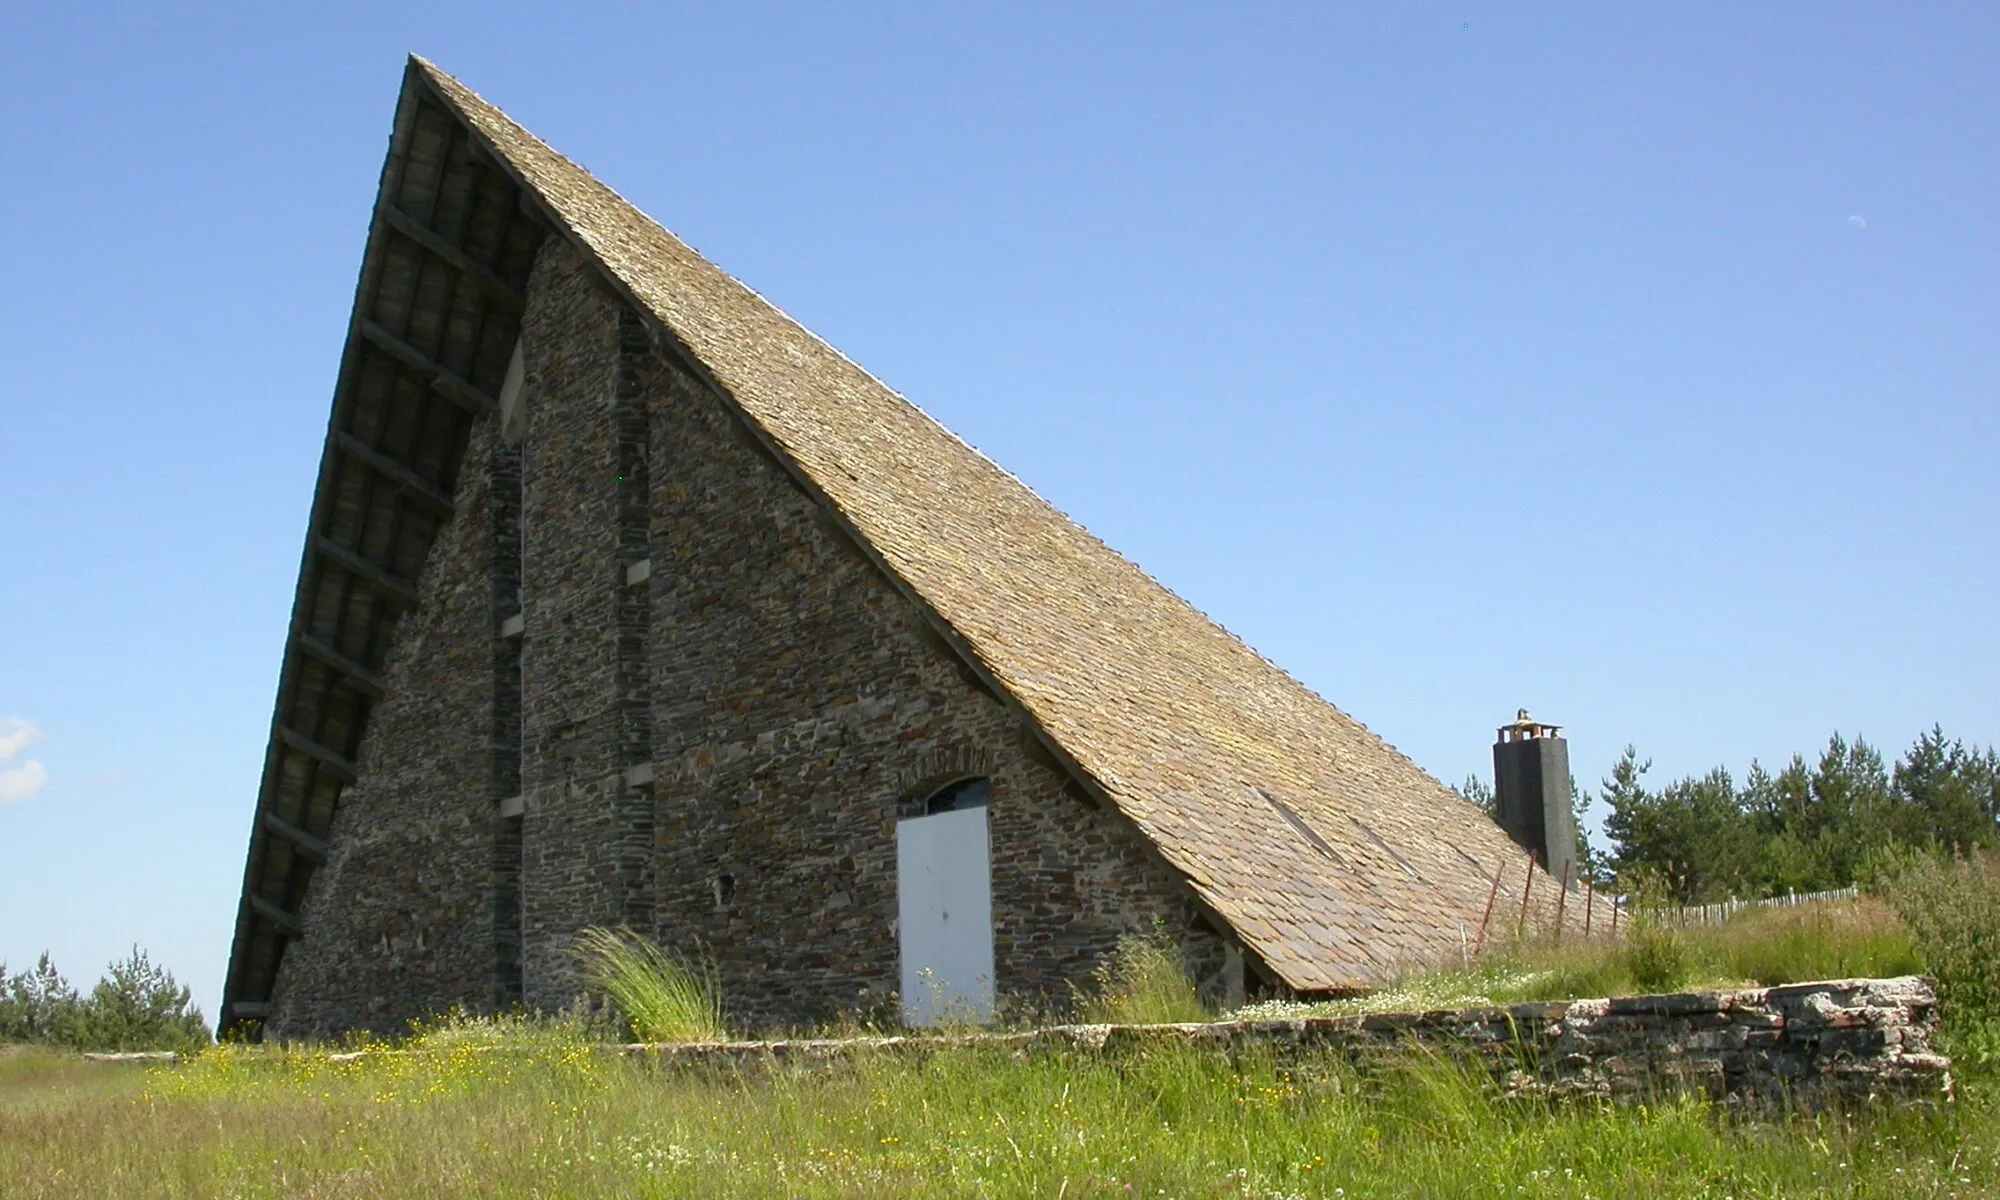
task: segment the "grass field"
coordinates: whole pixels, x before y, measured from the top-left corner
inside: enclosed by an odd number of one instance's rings
[[[1947,1110],[1736,1123],[1692,1099],[1621,1110],[1500,1101],[1443,1062],[1418,1063],[1366,1088],[1337,1064],[1293,1071],[1177,1050],[1114,1061],[1059,1053],[1019,1060],[1001,1051],[953,1051],[921,1059],[880,1058],[846,1070],[728,1076],[669,1071],[603,1050],[556,1027],[506,1033],[507,1051],[486,1050],[483,1028],[434,1032],[402,1055],[340,1061],[328,1054],[222,1049],[180,1068],[109,1067],[41,1054],[11,1056],[0,1068],[0,1185],[7,1197],[397,1197],[416,1196],[679,1197],[992,1196],[996,1197],[1729,1196],[1964,1196],[2000,1194],[2000,1110],[1980,1087]]]
[[[617,1053],[579,1024],[469,1020],[415,1034],[398,1054],[343,1056],[328,1050],[224,1046],[174,1067],[97,1066],[44,1049],[0,1053],[0,1197],[1028,1197],[1701,1196],[2000,1196],[2000,1073],[1975,1053],[1962,1060],[1960,1101],[1935,1111],[1875,1111],[1744,1121],[1689,1098],[1621,1109],[1498,1099],[1483,1079],[1436,1058],[1411,1060],[1366,1082],[1332,1060],[1283,1068],[1180,1048],[1114,1058],[1051,1050],[1023,1057],[991,1048],[868,1058],[831,1070],[691,1071]],[[1912,933],[1888,906],[1868,903],[1767,915],[1710,931],[1588,946],[1515,945],[1480,964],[1415,977],[1364,1005],[1379,1008],[1634,991],[1643,983],[1680,987],[1903,973],[1921,965]],[[1109,971],[1098,1016],[1184,1005],[1184,985]],[[1985,960],[1973,954],[1948,983],[1966,997]],[[1971,1048],[1991,1027],[1961,1023],[1946,1039]],[[1963,908],[1964,881],[1940,876],[1939,893]],[[1967,929],[1994,927],[1983,908]]]

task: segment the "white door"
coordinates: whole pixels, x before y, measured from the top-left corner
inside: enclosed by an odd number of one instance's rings
[[[914,1025],[990,1021],[994,1000],[994,960],[987,808],[982,805],[901,820],[897,825],[901,993],[905,1020]]]

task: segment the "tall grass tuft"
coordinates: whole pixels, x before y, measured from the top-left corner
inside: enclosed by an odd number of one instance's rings
[[[1117,1024],[1158,1024],[1212,1021],[1213,1015],[1200,1001],[1180,949],[1164,936],[1156,933],[1121,937],[1112,959],[1096,969],[1094,992],[1082,997],[1078,1008],[1087,1021]]]
[[[1666,992],[1680,985],[1688,979],[1691,956],[1687,938],[1678,930],[1649,921],[1634,921],[1621,952],[1623,963],[1638,992]]]
[[[613,931],[593,926],[580,931],[573,946],[585,983],[616,1003],[640,1041],[669,1042],[719,1040],[727,1036],[718,974],[711,960],[684,957],[624,927]]]

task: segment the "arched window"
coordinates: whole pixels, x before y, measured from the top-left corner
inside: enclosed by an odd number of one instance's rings
[[[955,781],[932,794],[925,804],[924,815],[929,815],[987,806],[991,793],[991,779],[981,777]]]

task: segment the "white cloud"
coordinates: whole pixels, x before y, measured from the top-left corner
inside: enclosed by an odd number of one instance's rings
[[[23,750],[46,740],[46,734],[32,723],[16,717],[0,717],[0,763],[10,759]]]
[[[23,801],[37,794],[47,782],[47,772],[38,760],[28,760],[17,766],[0,768],[0,804]],[[0,763],[6,763],[27,748],[46,740],[46,734],[30,722],[17,717],[0,717]]]
[[[1852,227],[1858,231],[1865,231],[1867,227],[1866,219],[1860,214],[1852,214],[1847,219],[1847,223]]]
[[[47,782],[47,772],[38,760],[28,760],[19,767],[0,769],[0,804],[23,801],[37,794]]]

